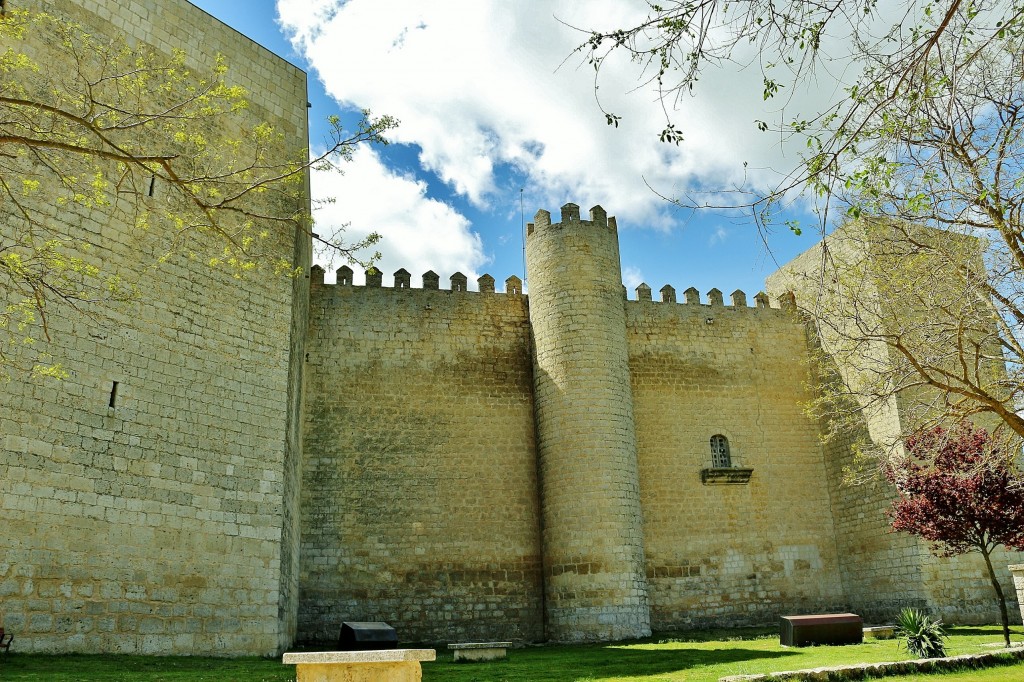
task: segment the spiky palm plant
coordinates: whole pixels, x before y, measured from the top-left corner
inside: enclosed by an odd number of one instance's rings
[[[913,608],[904,608],[897,617],[898,636],[905,641],[907,651],[920,658],[932,658],[945,656],[945,646],[943,640],[947,638],[940,619],[934,619],[921,611]]]

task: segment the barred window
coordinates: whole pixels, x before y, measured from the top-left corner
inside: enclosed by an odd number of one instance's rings
[[[731,468],[731,460],[728,439],[723,435],[717,434],[711,437],[710,442],[712,457],[712,468]]]

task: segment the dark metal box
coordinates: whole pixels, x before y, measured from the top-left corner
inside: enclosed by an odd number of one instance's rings
[[[339,649],[343,651],[354,651],[396,649],[398,645],[398,639],[395,629],[385,622],[342,622],[338,643]]]
[[[833,645],[861,643],[863,639],[863,621],[859,615],[848,613],[826,614],[799,616],[782,616],[780,622],[780,644],[784,646],[805,646],[819,644],[829,644]]]

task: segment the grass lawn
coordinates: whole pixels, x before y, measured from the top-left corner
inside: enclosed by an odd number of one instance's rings
[[[11,653],[6,655],[0,654],[0,680],[7,682],[11,681],[54,682],[184,682],[188,681],[217,682],[295,682],[295,667],[280,664],[280,659],[242,658],[230,659],[199,657],[169,657],[114,655],[73,655],[57,656]]]
[[[507,660],[487,663],[454,663],[446,648],[438,648],[438,661],[424,664],[424,682],[637,682],[716,681],[720,676],[910,658],[895,640],[881,641],[871,640],[857,646],[786,649],[779,646],[777,630],[723,630],[719,631],[663,634],[637,642],[599,645],[541,646],[510,650]],[[253,658],[233,659],[83,655],[51,656],[14,653],[0,657],[0,680],[43,682],[171,682],[191,680],[215,682],[293,682],[295,667],[282,665],[278,660]],[[1002,635],[998,626],[950,628],[949,655],[998,650]],[[944,682],[1024,682],[1024,663],[1015,666],[937,676],[913,676],[884,678],[896,682],[903,680],[932,680]],[[1014,642],[1024,642],[1020,633],[1014,635]]]
[[[778,631],[774,630],[731,630],[662,634],[641,642],[579,646],[546,646],[510,651],[508,660],[486,664],[454,663],[446,650],[438,650],[438,661],[424,665],[424,682],[558,682],[696,682],[715,681],[726,675],[758,673],[854,663],[912,659],[894,640],[868,640],[860,646],[784,648],[778,644]],[[951,655],[998,650],[1002,640],[1000,627],[950,627],[952,636],[946,652]],[[999,669],[992,676],[982,679],[976,671],[961,679],[1016,680],[1024,682],[1023,664]],[[950,676],[917,676],[916,679],[939,679],[946,682],[956,679]],[[1019,632],[1013,638],[1013,642],[1024,642]],[[914,679],[893,677],[888,680]]]

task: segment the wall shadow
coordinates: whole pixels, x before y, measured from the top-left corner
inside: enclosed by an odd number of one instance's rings
[[[436,662],[423,664],[424,680],[445,680],[451,682],[482,682],[506,680],[537,681],[589,679],[593,680],[664,675],[694,669],[722,666],[756,660],[775,660],[799,655],[796,651],[770,651],[739,647],[654,649],[626,648],[620,645],[566,646],[551,645],[542,647],[512,650],[507,659],[489,663],[485,666],[456,664],[447,655]],[[786,665],[782,664],[771,668],[784,669]]]

